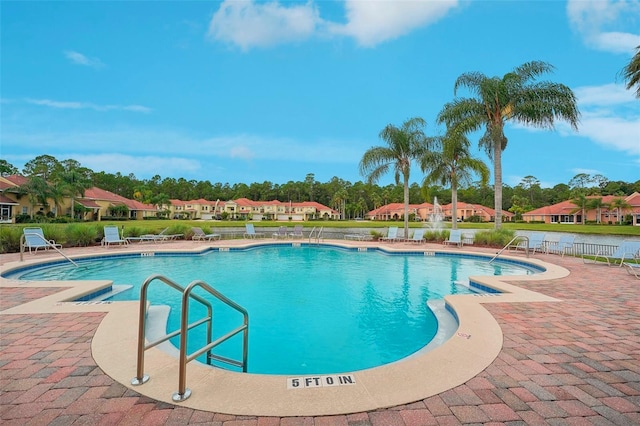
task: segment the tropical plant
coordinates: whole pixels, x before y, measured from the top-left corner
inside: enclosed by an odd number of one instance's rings
[[[42,205],[44,209],[49,209],[48,199],[53,195],[49,185],[41,176],[31,176],[26,183],[18,188],[18,192],[21,194],[25,194],[28,196],[31,209],[30,210],[30,216],[32,220],[34,217],[36,205]]]
[[[578,212],[582,213],[581,214],[581,222],[584,226],[585,222],[586,212],[586,208],[588,204],[588,200],[583,190],[575,190],[572,198],[570,201],[577,206],[576,208],[571,211],[571,214]]]
[[[595,198],[591,198],[588,200],[586,205],[587,209],[591,210],[595,209],[596,211],[596,223],[601,223],[601,211],[604,206],[605,208],[605,203],[604,205],[603,200],[600,196]]]
[[[640,45],[636,47],[636,51],[635,55],[631,58],[630,62],[622,69],[622,75],[627,84],[626,85],[626,90],[632,90],[634,86],[636,87],[635,96],[640,99]]]
[[[615,209],[617,213],[619,223],[622,223],[624,214],[623,213],[625,209],[629,209],[631,207],[630,205],[624,198],[620,197],[621,198],[616,198],[611,201],[608,205],[609,209]]]
[[[367,178],[371,185],[393,168],[396,185],[399,185],[402,177],[404,200],[404,236],[408,235],[409,205],[409,181],[412,161],[421,159],[427,149],[427,140],[422,128],[427,124],[420,116],[406,120],[400,128],[391,124],[387,125],[380,133],[379,137],[386,142],[387,146],[375,146],[365,152],[359,166],[360,173]]]
[[[63,196],[68,196],[71,200],[71,213],[72,217],[75,217],[75,201],[77,197],[84,197],[85,191],[92,186],[91,177],[90,178],[91,172],[89,169],[82,167],[73,167],[69,168],[66,168],[55,176],[55,184],[56,192]]]
[[[438,122],[445,123],[454,130],[467,134],[484,128],[485,132],[479,141],[479,145],[484,148],[494,164],[494,184],[495,228],[500,229],[502,221],[502,165],[501,154],[507,145],[507,139],[504,134],[504,126],[507,121],[540,128],[553,129],[555,120],[560,119],[568,121],[572,127],[577,130],[579,115],[575,96],[569,87],[557,83],[535,80],[539,76],[554,69],[549,63],[534,61],[519,66],[502,77],[488,77],[478,72],[465,73],[458,77],[454,85],[454,97],[462,86],[468,88],[476,97],[458,98],[444,106],[438,117]]]
[[[460,184],[471,183],[473,174],[480,175],[482,184],[487,185],[489,178],[490,172],[487,166],[480,160],[472,157],[469,151],[470,142],[464,134],[449,130],[444,137],[431,138],[431,145],[439,147],[441,150],[426,151],[420,161],[421,170],[427,174],[423,181],[424,186],[437,182],[444,186],[451,185],[452,211],[452,228],[457,230],[457,189]]]

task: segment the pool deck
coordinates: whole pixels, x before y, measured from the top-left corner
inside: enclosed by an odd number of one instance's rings
[[[3,425],[140,424],[203,424],[232,426],[247,425],[374,425],[539,424],[640,424],[640,281],[621,268],[584,264],[581,259],[536,253],[532,259],[557,265],[543,279],[526,277],[501,278],[509,293],[493,297],[454,296],[449,302],[461,316],[459,332],[448,343],[422,357],[397,363],[389,368],[355,373],[356,386],[287,390],[282,377],[273,379],[282,390],[272,391],[270,382],[260,391],[261,382],[245,383],[238,373],[203,372],[204,367],[189,364],[188,387],[193,389],[193,397],[179,404],[171,403],[170,394],[177,389],[177,375],[156,373],[156,369],[173,362],[168,355],[152,348],[145,361],[145,370],[153,377],[149,383],[135,388],[128,383],[135,371],[135,354],[130,351],[137,321],[132,305],[60,303],[65,297],[83,291],[60,283],[26,283],[0,279],[0,421]],[[97,247],[64,250],[67,255],[114,253],[132,250],[189,250],[198,247],[244,244],[247,240],[214,242],[181,241],[158,244],[132,244],[131,248]],[[393,250],[443,250],[442,245],[393,243],[380,245]],[[58,253],[25,254],[25,262],[61,257]],[[19,254],[3,254],[0,259],[3,270],[19,260]],[[228,388],[250,389],[245,398],[226,398]],[[449,251],[496,252],[471,246]],[[435,373],[421,367],[435,358]],[[371,246],[375,243],[347,242],[351,246]],[[202,388],[211,389],[207,399]],[[307,412],[320,414],[273,414]],[[387,408],[367,408],[370,404]],[[509,256],[524,259],[523,254]],[[283,400],[281,408],[274,401]],[[412,399],[414,395],[429,395]]]

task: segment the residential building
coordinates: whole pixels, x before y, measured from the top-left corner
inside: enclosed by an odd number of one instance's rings
[[[632,215],[632,223],[636,226],[640,226],[640,193],[635,192],[628,196],[615,196],[611,195],[603,196],[588,196],[586,200],[600,199],[602,207],[598,209],[593,208],[585,209],[584,214],[578,205],[569,200],[536,209],[523,214],[523,220],[527,222],[561,223],[566,224],[581,224],[583,221],[583,213],[585,222],[591,222],[609,224],[621,223],[625,215]],[[628,205],[626,207],[615,207],[618,200],[622,200],[622,204]]]
[[[227,217],[246,220],[261,220],[304,221],[316,219],[340,219],[340,214],[336,211],[317,202],[283,202],[275,200],[269,201],[255,201],[244,198],[235,200],[225,201],[192,200],[188,201],[176,200],[171,200],[170,213],[172,218],[211,219],[220,218],[224,213]]]

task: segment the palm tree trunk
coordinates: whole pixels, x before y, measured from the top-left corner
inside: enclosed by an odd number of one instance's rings
[[[407,239],[408,237],[408,223],[409,201],[409,177],[407,173],[404,176],[404,238]]]
[[[457,182],[453,181],[451,182],[452,202],[452,229],[457,229]]]
[[[502,222],[502,178],[501,157],[502,145],[501,141],[494,141],[494,191],[495,193],[494,198],[495,220],[495,229],[500,229]]]

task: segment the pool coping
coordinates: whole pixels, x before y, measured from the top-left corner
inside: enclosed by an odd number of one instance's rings
[[[309,416],[342,414],[367,411],[414,402],[462,384],[475,376],[491,364],[502,348],[502,332],[495,319],[482,305],[486,303],[519,302],[555,302],[559,300],[509,284],[504,277],[473,276],[470,280],[504,292],[499,294],[446,296],[445,301],[458,318],[459,326],[452,338],[439,347],[384,366],[349,373],[355,378],[355,384],[288,389],[288,378],[295,377],[236,373],[191,362],[187,368],[187,386],[192,392],[191,397],[177,405],[203,410],[238,415],[283,416]],[[28,282],[0,278],[0,286],[67,287],[57,293],[5,310],[2,314],[90,312],[106,312],[92,342],[92,352],[97,365],[115,380],[143,395],[173,404],[171,397],[178,387],[178,360],[155,347],[145,352],[145,371],[152,379],[142,386],[131,386],[130,381],[136,374],[138,302],[67,302],[111,284],[107,281],[66,282],[62,281]],[[556,279],[569,275],[567,269],[530,257],[526,262],[547,269],[543,273],[525,276],[508,277],[519,281]],[[161,252],[202,252],[204,245],[187,249],[172,249],[167,247],[129,248],[118,253]],[[259,241],[216,242],[215,247],[247,247],[262,245]],[[398,247],[368,244],[367,247],[382,247],[389,252],[425,251],[424,247]],[[432,251],[492,257],[491,255],[460,249],[428,249]],[[3,270],[41,263],[51,258],[3,264]],[[327,244],[350,248],[363,246],[356,242],[331,241]],[[523,263],[522,257],[502,256]],[[96,255],[87,254],[71,257],[77,259]]]

